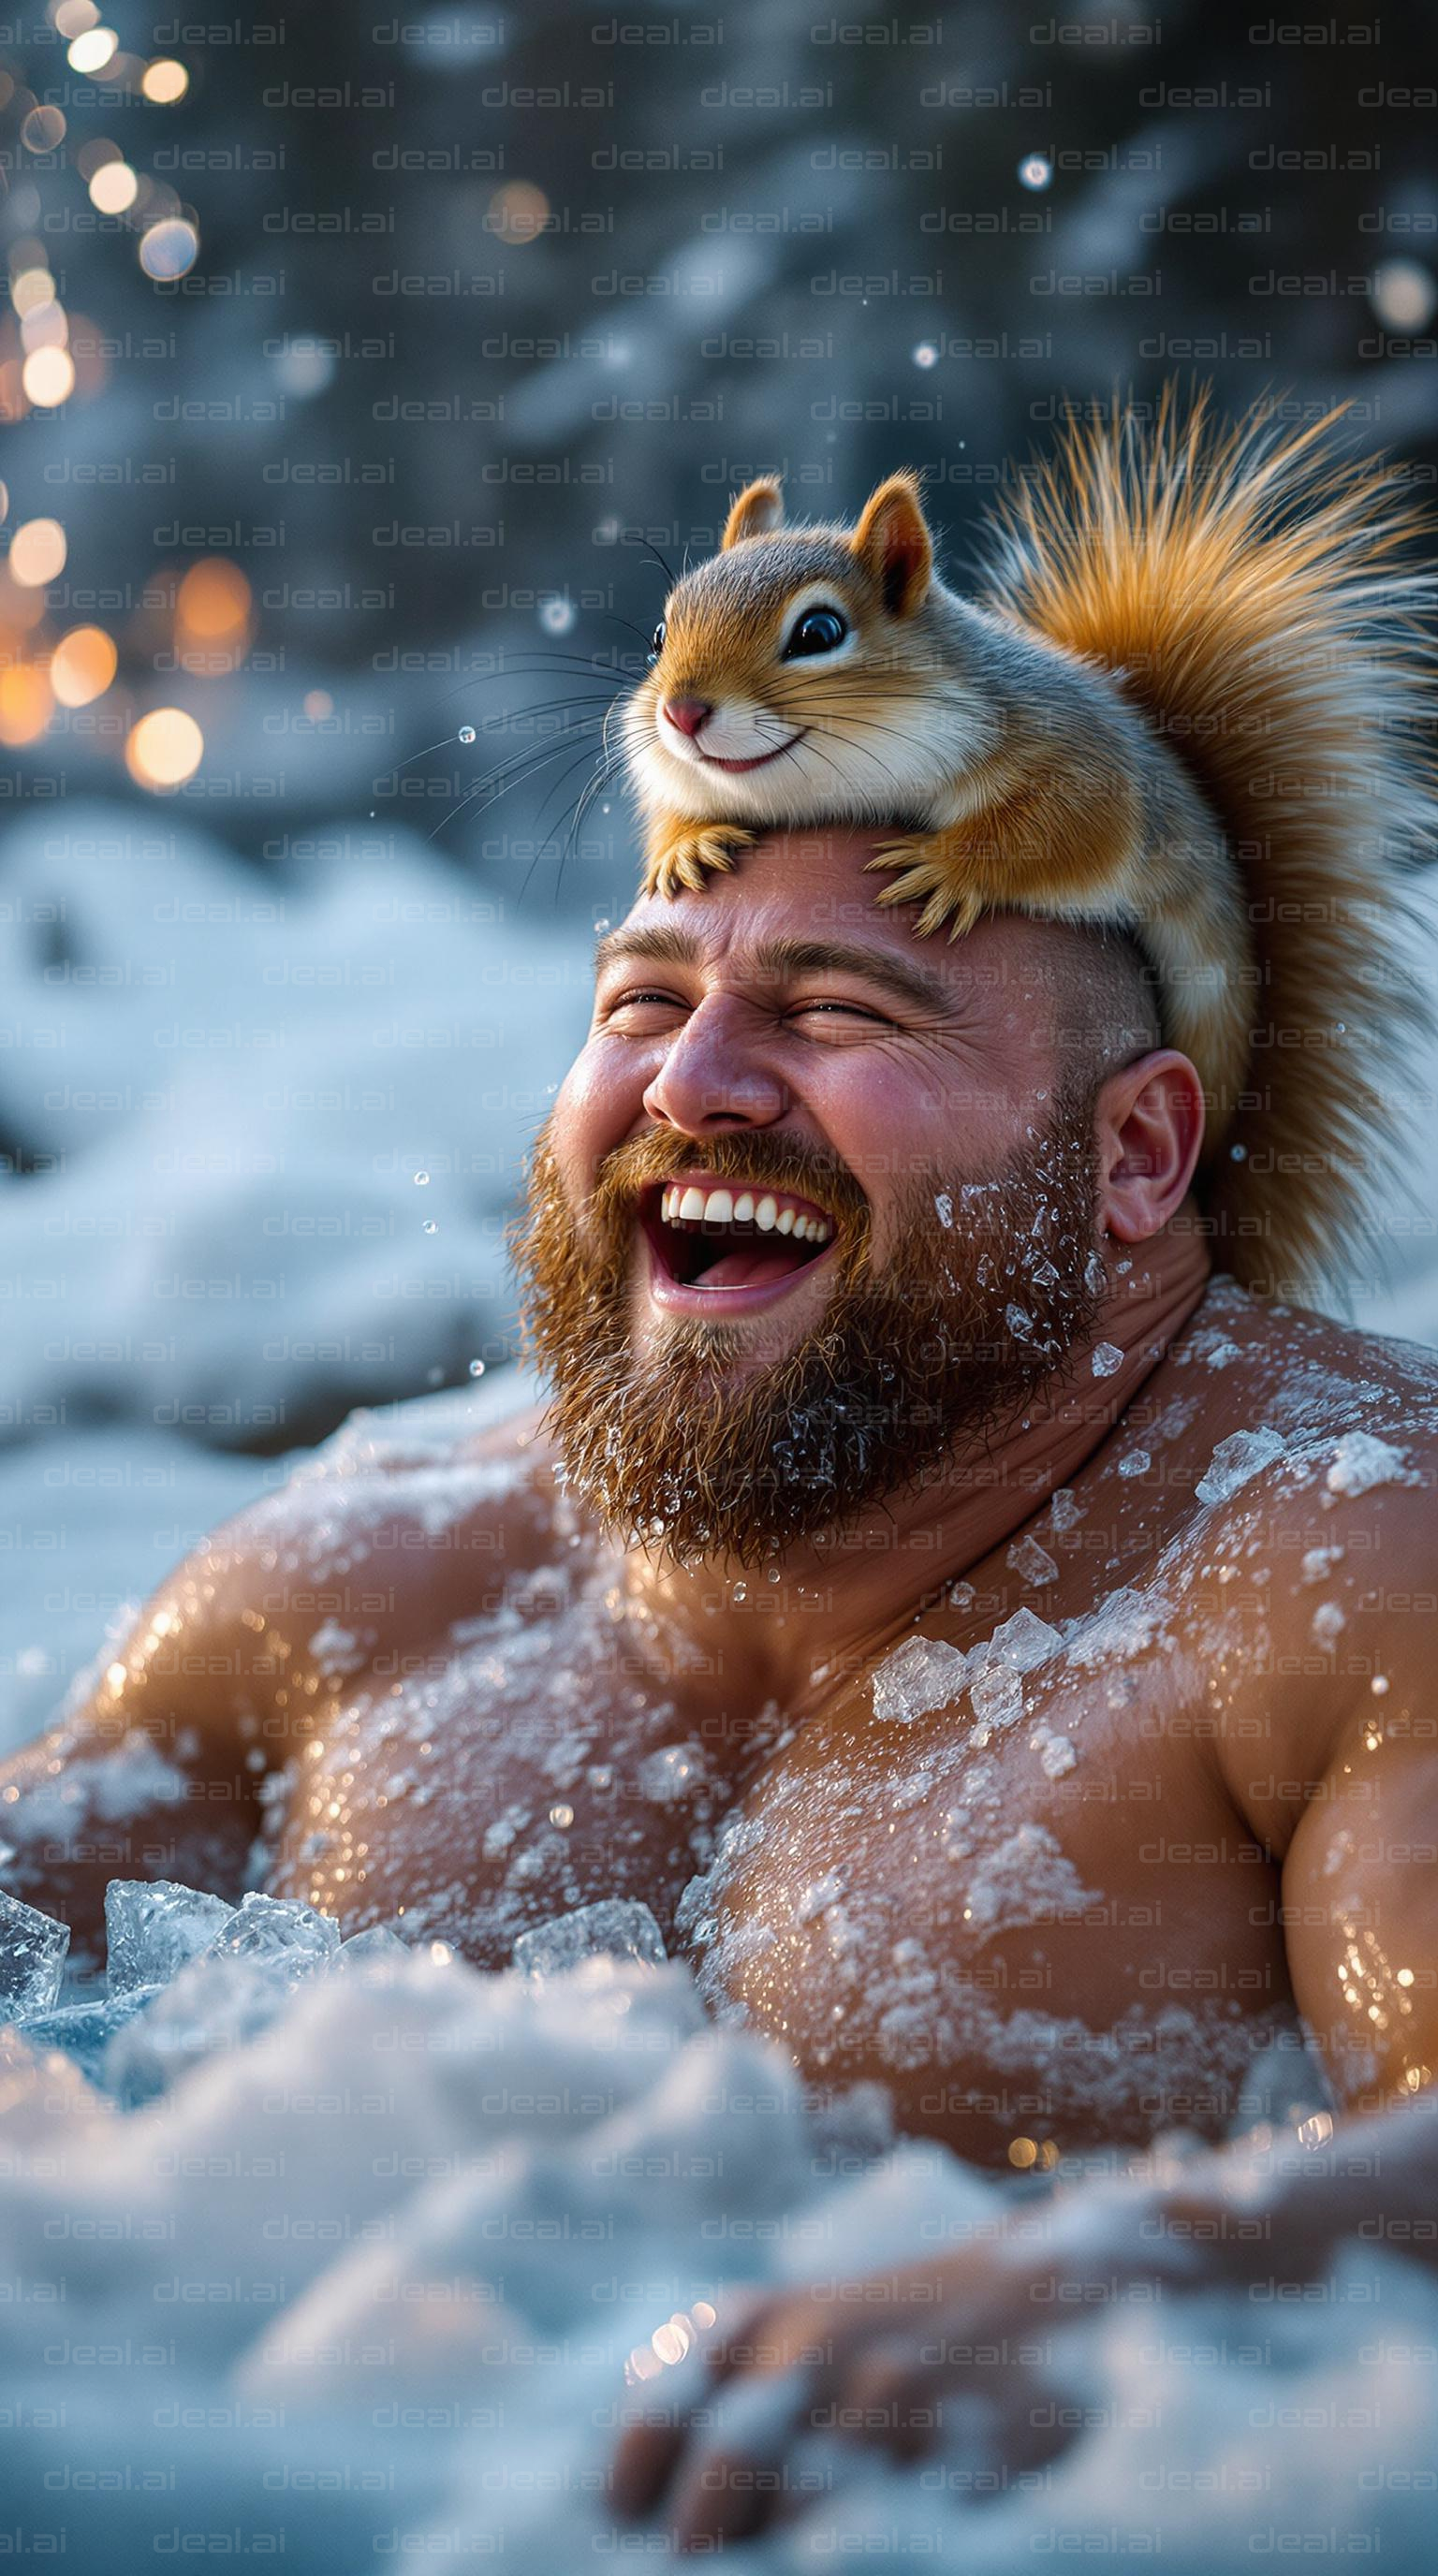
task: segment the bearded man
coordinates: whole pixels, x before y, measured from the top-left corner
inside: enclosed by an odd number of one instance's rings
[[[1421,2208],[1430,2189],[1437,1793],[1428,1705],[1438,1361],[1275,1298],[1323,1212],[1351,1221],[1354,1069],[1342,1048],[1285,1050],[1223,1126],[1242,1151],[1217,1163],[1202,1072],[1166,1035],[1173,995],[1129,925],[994,908],[957,941],[917,938],[913,903],[874,903],[875,832],[850,828],[764,837],[717,881],[644,895],[598,950],[594,1024],[537,1143],[516,1251],[547,1399],[435,1459],[379,1438],[242,1515],[164,1585],[88,1706],[7,1768],[7,1884],[93,1938],[111,1876],[239,1883],[272,1774],[265,1884],[361,1927],[386,1920],[501,1969],[526,1928],[608,1896],[642,1899],[712,2005],[775,2035],[817,2087],[884,2086],[900,2126],[998,2168],[1039,2169],[1177,2129],[1221,2139],[1256,2055],[1310,2036],[1340,2121],[1333,2142],[1233,2227],[1220,2163],[1074,2197],[1071,2232],[943,2255],[839,2310],[792,2295],[768,2305],[716,2360],[742,2377],[810,2364],[801,2407],[849,2405],[858,2429],[912,2445],[1062,2282],[1193,2281],[1196,2234],[1221,2270],[1311,2278],[1345,2228]],[[763,2518],[764,2486],[736,2436],[638,2408],[617,2465],[620,2505],[643,2512],[666,2486],[680,2539],[709,2543]],[[1337,1141],[1328,1178],[1293,1175],[1294,1232],[1261,1137],[1308,1134],[1327,1103]],[[1013,2461],[1043,2448],[1026,2367],[989,2370]],[[1375,942],[1345,918],[1353,992],[1372,998]],[[26,1828],[70,1783],[74,1827],[45,1837]],[[1269,1032],[1312,1028],[1290,975]],[[1382,2185],[1343,2160],[1379,2123]]]

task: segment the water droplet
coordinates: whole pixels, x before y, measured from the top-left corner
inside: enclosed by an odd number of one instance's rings
[[[1018,174],[1021,184],[1032,190],[1042,190],[1049,185],[1052,175],[1052,164],[1043,154],[1034,153],[1025,157],[1018,166]]]
[[[476,728],[470,724],[460,727],[458,738],[461,743],[470,744],[476,740]]]
[[[430,1176],[427,1170],[420,1169],[413,1176],[415,1186],[425,1186],[429,1184]]]
[[[541,624],[548,633],[557,635],[568,632],[576,622],[576,612],[572,602],[563,598],[555,598],[545,602],[539,612]]]
[[[469,1364],[469,1374],[471,1378],[478,1379],[484,1375],[486,1364],[482,1359],[474,1359]]]
[[[436,1220],[425,1220],[422,1230],[425,1234],[431,1236],[436,1235],[439,1229]]]
[[[932,342],[924,341],[916,346],[912,353],[913,363],[920,368],[926,370],[937,364],[940,352]]]

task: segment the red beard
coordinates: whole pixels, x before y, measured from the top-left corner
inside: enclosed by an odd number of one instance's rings
[[[602,1159],[588,1203],[570,1208],[546,1123],[532,1152],[525,1213],[510,1238],[523,1289],[525,1342],[553,1389],[548,1421],[571,1489],[619,1540],[659,1548],[681,1564],[721,1558],[749,1568],[799,1540],[821,1544],[885,1497],[952,1472],[1019,1416],[1094,1322],[1103,1288],[1094,1254],[1097,1187],[1090,1104],[1061,1094],[1049,1127],[999,1174],[980,1184],[946,1171],[904,1184],[895,1249],[880,1272],[872,1266],[869,1204],[853,1175],[832,1155],[761,1130],[694,1141],[661,1131],[626,1142]],[[820,1321],[774,1362],[735,1366],[754,1346],[739,1327],[683,1318],[668,1324],[652,1354],[636,1354],[632,1325],[642,1192],[699,1166],[720,1182],[746,1181],[811,1197],[838,1221],[827,1302]]]

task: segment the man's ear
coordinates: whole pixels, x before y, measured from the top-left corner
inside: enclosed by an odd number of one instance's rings
[[[919,479],[915,473],[905,470],[887,479],[869,498],[850,543],[852,549],[876,581],[887,609],[895,616],[907,616],[920,606],[929,588],[933,565],[932,542],[921,505]]]
[[[1123,1243],[1138,1244],[1159,1233],[1178,1211],[1188,1191],[1204,1137],[1204,1098],[1200,1076],[1191,1061],[1175,1049],[1154,1050],[1101,1084],[1095,1107],[1095,1140],[1100,1166],[1099,1224]]]
[[[726,550],[745,540],[772,533],[782,525],[784,514],[780,484],[776,478],[766,477],[751,483],[732,504],[721,539],[721,550]]]

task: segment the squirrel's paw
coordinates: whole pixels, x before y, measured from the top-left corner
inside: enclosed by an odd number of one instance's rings
[[[756,833],[724,826],[685,828],[648,855],[642,891],[674,899],[683,889],[702,891],[707,873],[731,871],[736,857],[756,842]]]
[[[914,930],[925,937],[949,920],[951,940],[972,931],[989,899],[970,874],[972,863],[967,854],[940,837],[905,840],[886,846],[865,864],[865,872],[898,868],[902,873],[875,899],[882,907],[918,901],[923,906]]]

